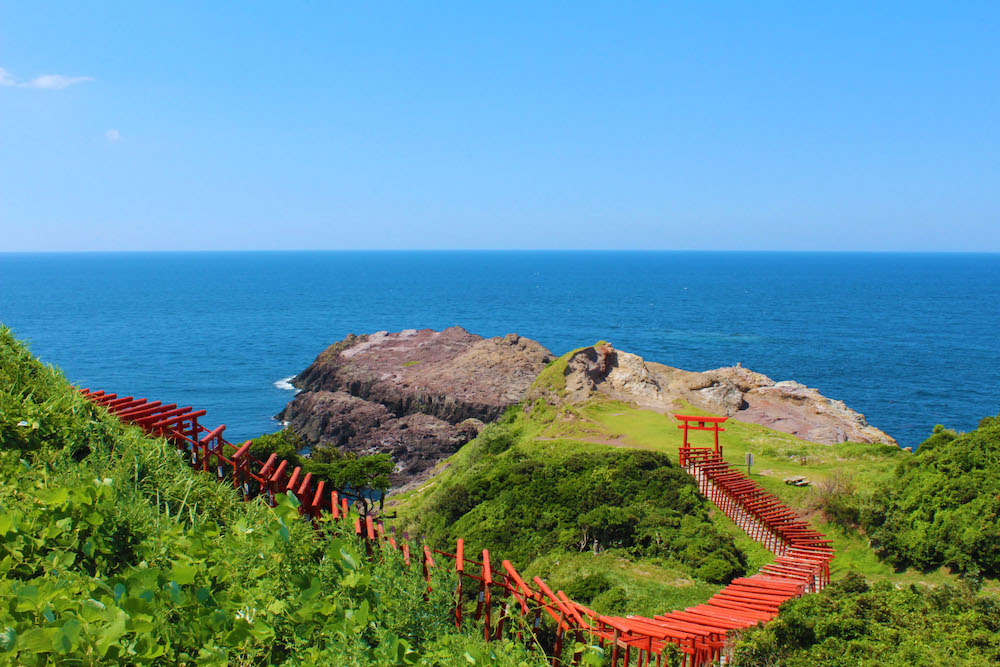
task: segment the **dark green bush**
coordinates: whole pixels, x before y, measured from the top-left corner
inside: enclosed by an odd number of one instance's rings
[[[986,418],[975,431],[959,435],[940,427],[935,428],[933,435],[913,454],[898,466],[891,481],[873,495],[870,505],[864,509],[861,519],[879,555],[896,565],[932,569],[944,566],[976,576],[1000,577],[1000,459],[1000,419]]]
[[[536,558],[557,550],[584,551],[618,549],[634,557],[659,558],[710,582],[725,582],[745,573],[746,560],[729,537],[718,530],[708,516],[708,506],[689,475],[672,464],[665,454],[642,450],[614,449],[574,454],[556,462],[533,458],[520,447],[506,444],[500,454],[489,454],[497,441],[507,442],[515,425],[493,425],[468,446],[468,469],[436,492],[419,521],[422,530],[436,543],[452,543],[460,536],[470,544],[494,550],[523,567]]]
[[[568,597],[577,602],[587,605],[591,603],[593,599],[612,588],[612,583],[605,573],[598,572],[575,580],[564,590]]]
[[[259,436],[253,440],[248,454],[260,461],[265,461],[272,453],[276,453],[279,460],[288,460],[290,465],[294,467],[302,465],[303,458],[298,454],[305,446],[304,442],[291,428],[287,427],[279,431]]]
[[[769,667],[773,665],[792,667],[907,667],[914,665],[970,667],[1000,662],[1000,602],[994,597],[977,596],[969,590],[947,586],[932,588],[913,586],[901,589],[888,582],[869,585],[860,574],[853,573],[820,593],[788,601],[782,606],[780,615],[761,628],[748,631],[736,647],[733,663],[745,667]]]

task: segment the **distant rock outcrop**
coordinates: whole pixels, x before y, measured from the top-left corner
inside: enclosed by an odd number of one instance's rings
[[[712,413],[725,415],[739,421],[760,424],[816,443],[831,444],[847,441],[874,443],[897,444],[893,438],[867,423],[864,416],[846,406],[842,401],[829,399],[814,389],[793,381],[776,382],[768,377],[737,365],[701,372],[691,372],[644,360],[637,355],[617,350],[607,343],[578,350],[568,361],[565,373],[567,401],[585,400],[595,393],[630,402],[661,412],[676,412],[685,402]]]
[[[438,332],[430,329],[351,336],[329,347],[306,369],[291,381],[301,391],[278,416],[312,446],[331,444],[361,454],[389,452],[396,463],[393,485],[412,481],[474,437],[484,422],[494,421],[509,406],[521,400],[539,372],[554,358],[541,344],[514,334],[486,339],[455,326]]]

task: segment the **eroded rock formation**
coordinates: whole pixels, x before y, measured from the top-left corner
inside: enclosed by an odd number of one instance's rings
[[[331,444],[361,454],[389,452],[396,463],[393,485],[410,482],[474,437],[483,423],[497,419],[507,407],[521,400],[539,372],[554,358],[541,344],[514,334],[485,339],[456,326],[437,332],[430,329],[351,336],[329,347],[291,383],[302,391],[278,415],[312,446]]]
[[[580,401],[598,393],[665,413],[677,412],[685,402],[712,413],[726,415],[738,421],[760,424],[813,442],[832,444],[846,441],[897,444],[892,437],[867,423],[864,416],[848,407],[841,401],[827,398],[814,389],[793,381],[776,382],[768,377],[737,365],[701,372],[691,372],[644,360],[637,355],[617,350],[606,343],[580,350],[569,359],[565,375],[567,400]]]

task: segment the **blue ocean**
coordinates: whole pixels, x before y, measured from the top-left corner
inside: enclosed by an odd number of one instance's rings
[[[844,401],[905,446],[916,446],[937,423],[961,430],[973,429],[980,418],[1000,412],[1000,254],[953,254],[529,251],[300,252],[0,254],[0,320],[45,361],[57,365],[76,384],[208,409],[208,424],[225,423],[230,440],[240,440],[279,428],[273,417],[293,395],[286,380],[305,367],[328,345],[351,333],[458,325],[486,337],[515,331],[560,353],[601,340],[654,361],[697,371],[738,363],[777,379],[794,379]]]

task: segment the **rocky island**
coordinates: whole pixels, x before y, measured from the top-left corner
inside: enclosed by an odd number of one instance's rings
[[[535,341],[514,334],[486,339],[455,326],[439,332],[428,329],[350,336],[324,350],[311,365],[291,381],[301,391],[278,416],[310,445],[330,444],[358,454],[390,453],[397,465],[392,484],[398,485],[415,479],[477,435],[484,422],[496,420],[507,407],[521,401],[536,377],[554,357],[550,351]]]
[[[435,464],[476,436],[484,424],[498,418],[506,408],[526,399],[552,402],[584,402],[599,395],[669,415],[691,406],[740,421],[758,424],[817,443],[834,444],[845,441],[896,444],[890,436],[866,423],[864,416],[804,385],[791,381],[778,382],[738,365],[701,372],[686,371],[646,360],[605,343],[579,349],[559,359],[536,341],[513,334],[485,339],[458,326],[439,331],[427,329],[352,335],[330,346],[291,382],[300,392],[278,416],[310,446],[332,445],[356,454],[389,453],[397,466],[391,482],[397,486],[424,479]],[[552,362],[562,365],[558,390],[534,382],[542,371]]]

